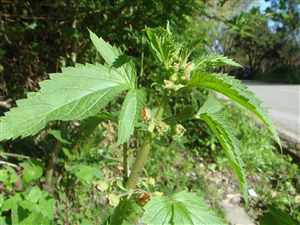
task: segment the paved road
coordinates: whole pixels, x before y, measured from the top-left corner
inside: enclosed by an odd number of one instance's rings
[[[250,90],[251,90],[263,101],[264,105],[269,111],[274,122],[277,127],[293,137],[300,143],[300,85],[290,85],[272,84],[268,84],[249,81],[245,81]]]

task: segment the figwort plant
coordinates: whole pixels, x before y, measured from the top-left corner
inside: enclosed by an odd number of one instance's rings
[[[17,101],[17,107],[13,108],[0,119],[0,140],[7,140],[36,134],[46,126],[48,122],[58,120],[64,121],[81,120],[100,113],[105,107],[119,96],[126,95],[119,112],[118,127],[118,143],[124,154],[124,160],[126,164],[128,143],[133,142],[137,143],[136,157],[128,177],[126,168],[124,168],[124,185],[133,194],[140,176],[151,150],[152,143],[158,138],[176,138],[176,135],[184,135],[185,129],[182,125],[182,121],[190,120],[196,123],[205,122],[218,139],[232,168],[240,183],[241,190],[247,205],[247,183],[242,161],[239,155],[239,144],[231,128],[222,111],[222,103],[214,96],[214,92],[221,93],[254,113],[264,122],[276,141],[280,142],[271,122],[261,105],[260,101],[239,81],[228,75],[214,72],[216,68],[227,65],[241,66],[232,60],[220,55],[208,55],[195,59],[191,59],[191,52],[175,40],[168,26],[166,29],[159,28],[153,29],[147,28],[145,32],[146,38],[150,51],[156,59],[156,67],[152,73],[144,74],[142,69],[138,75],[132,58],[125,55],[118,49],[103,40],[90,31],[90,37],[94,45],[104,60],[105,64],[77,64],[73,67],[63,68],[61,73],[50,74],[50,79],[40,83],[40,92],[28,93],[28,98]],[[224,224],[222,220],[209,211],[204,201],[193,193],[183,191],[168,197],[164,196],[154,197],[144,206],[144,212],[140,222],[147,224],[181,224]],[[126,217],[130,195],[121,200],[112,216],[106,221],[110,224],[122,224]],[[191,108],[191,96],[196,92],[205,89],[210,90],[206,101],[202,103],[200,108]]]

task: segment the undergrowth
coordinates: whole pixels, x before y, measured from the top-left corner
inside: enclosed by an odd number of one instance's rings
[[[48,152],[40,158],[9,154],[3,149],[3,158],[16,157],[16,162],[9,160],[1,161],[6,166],[1,170],[3,187],[1,195],[1,219],[4,224],[38,224],[42,218],[42,224],[86,224],[123,225],[144,223],[148,225],[217,224],[226,224],[225,220],[212,211],[201,193],[207,180],[211,179],[209,171],[214,172],[214,168],[206,164],[215,159],[203,158],[200,154],[214,152],[219,155],[220,148],[236,180],[236,186],[241,193],[245,207],[249,206],[249,188],[241,151],[240,139],[224,109],[224,103],[216,97],[215,92],[222,94],[254,114],[263,122],[275,141],[280,147],[280,140],[272,123],[260,100],[244,84],[232,77],[218,72],[220,67],[229,66],[242,67],[238,63],[224,56],[211,54],[193,58],[190,50],[174,36],[168,23],[166,28],[145,28],[144,38],[155,63],[149,64],[155,68],[144,74],[143,68],[138,72],[133,57],[124,55],[120,49],[111,45],[89,30],[91,41],[103,59],[102,63],[82,64],[63,68],[61,73],[50,74],[50,79],[40,82],[40,91],[27,94],[27,98],[16,101],[16,107],[9,110],[0,120],[0,140],[5,141],[37,135],[32,144]],[[143,66],[143,55],[140,62]],[[24,162],[17,161],[26,158]]]
[[[258,217],[265,212],[271,207],[275,207],[282,210],[287,213],[293,218],[298,221],[300,221],[300,169],[298,164],[292,160],[292,158],[282,150],[277,148],[269,134],[264,128],[260,126],[251,119],[253,115],[247,113],[241,108],[235,105],[229,104],[227,106],[227,113],[232,125],[236,129],[241,145],[241,154],[247,174],[249,182],[249,186],[254,189],[258,196],[252,197],[250,212],[253,217]],[[218,161],[220,165],[224,165],[224,159],[219,157]]]

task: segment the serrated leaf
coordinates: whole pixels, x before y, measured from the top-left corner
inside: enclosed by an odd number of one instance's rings
[[[195,70],[199,69],[204,71],[211,68],[214,68],[227,65],[229,66],[242,67],[240,64],[229,58],[225,56],[221,55],[208,55],[201,58],[196,62],[195,63],[194,70]]]
[[[104,107],[115,97],[123,91],[135,87],[136,72],[133,64],[128,63],[117,69],[110,66],[121,53],[117,48],[113,47],[107,43],[90,31],[90,35],[92,40],[97,49],[109,65],[95,64],[97,65],[88,64],[84,65],[78,64],[74,67],[63,68],[61,73],[49,75],[51,79],[40,83],[41,91],[34,93],[28,93],[28,98],[17,101],[17,107],[12,109],[0,118],[0,140],[13,139],[19,137],[23,137],[35,134],[46,126],[49,121],[58,120],[68,120],[83,119],[96,114]]]
[[[5,116],[0,118],[0,140],[11,139],[33,135],[45,127],[49,121],[60,120],[68,120],[83,119],[96,114],[104,107],[115,97],[123,91],[129,88],[128,84],[126,80],[119,71],[107,67],[99,64],[95,65],[89,64],[84,65],[79,64],[74,67],[68,67],[63,69],[61,73],[54,74],[50,75],[51,80],[47,80],[40,83],[41,91],[34,93],[29,93],[27,99],[17,100],[17,108],[12,108]]]
[[[164,196],[158,196],[153,198],[144,206],[145,211],[141,220],[145,223],[149,225],[167,225],[171,224],[173,213],[172,211],[173,205],[171,201],[168,197]]]
[[[115,64],[118,64],[118,61],[120,57],[124,56],[120,50],[118,48],[111,45],[107,42],[105,42],[102,38],[97,36],[96,34],[89,30],[90,37],[94,45],[107,64],[111,67]],[[117,70],[122,76],[126,81],[129,86],[134,87],[135,83],[136,73],[136,71],[133,63],[124,63],[118,67]]]
[[[235,101],[254,113],[265,123],[268,129],[272,134],[277,143],[280,145],[280,140],[271,120],[262,105],[261,101],[256,97],[254,93],[249,90],[246,85],[242,84],[239,80],[233,78],[233,77],[222,74],[210,73],[212,74],[197,72],[193,75],[192,80],[188,83],[192,87],[197,87],[208,88],[218,92],[226,96],[232,100]]]
[[[162,28],[149,28],[145,29],[147,41],[150,47],[154,54],[154,55],[159,61],[161,63],[167,68],[171,66],[175,59],[178,55],[181,49],[181,48],[176,42],[170,31],[170,30]]]
[[[145,90],[137,89],[133,89],[128,92],[124,101],[122,107],[119,118],[118,133],[118,144],[122,144],[128,141],[131,135],[133,134],[136,123],[140,115],[141,111],[142,108],[145,103],[145,99],[146,95],[144,91]]]
[[[116,68],[120,68],[121,67],[124,65],[133,61],[132,57],[128,56],[124,54],[123,54],[119,56],[118,56],[114,62],[113,62],[112,66]]]
[[[206,122],[218,139],[223,149],[228,160],[230,165],[238,179],[239,180],[241,192],[242,192],[247,206],[248,204],[248,187],[245,173],[243,168],[243,164],[242,160],[240,156],[239,145],[238,141],[235,136],[232,132],[233,128],[229,125],[222,110],[222,106],[214,96],[210,95],[207,100],[201,108],[197,114],[197,117]]]
[[[112,65],[115,60],[121,55],[121,51],[117,48],[111,45],[107,42],[105,42],[102,38],[97,36],[96,34],[89,30],[90,38],[93,44],[101,55],[105,61],[108,65]]]
[[[201,225],[199,224],[208,225],[220,225],[225,224],[223,220],[218,217],[210,210],[208,206],[202,198],[194,193],[190,193],[186,191],[181,192],[177,193],[173,196],[174,201],[179,202],[178,207],[179,205],[178,210],[174,210],[174,216],[173,221],[174,225],[178,224],[184,224],[179,222],[182,220],[183,222],[182,217],[186,217],[185,221],[192,221],[189,223],[183,223],[186,224]],[[180,215],[179,212],[183,212],[181,214],[181,218],[175,214]]]
[[[219,218],[211,211],[202,198],[194,193],[190,193],[185,191],[183,191],[173,195],[169,197],[164,196],[154,197],[148,202],[144,208],[145,210],[144,214],[142,218],[142,222],[148,225],[187,225],[220,225],[225,224],[223,220]]]

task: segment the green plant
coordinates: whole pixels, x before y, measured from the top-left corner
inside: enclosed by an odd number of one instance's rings
[[[298,221],[300,221],[300,204],[299,200],[300,190],[299,174],[300,174],[299,166],[288,154],[284,154],[285,152],[278,149],[273,145],[272,138],[264,127],[258,126],[256,121],[251,120],[252,116],[250,113],[246,113],[244,109],[233,104],[229,103],[225,108],[225,112],[232,127],[236,130],[236,134],[240,141],[241,157],[244,162],[244,166],[251,181],[249,185],[254,189],[258,196],[253,198],[250,206],[252,213],[254,213],[253,217],[256,217],[262,213],[270,210],[271,212],[274,207]],[[226,159],[219,154],[219,164],[221,166]],[[276,213],[267,213],[269,218]]]
[[[77,64],[73,67],[63,68],[61,73],[51,74],[50,79],[40,83],[41,91],[27,94],[29,98],[17,101],[17,107],[10,110],[0,120],[0,140],[14,139],[36,134],[50,122],[57,120],[67,121],[72,120],[81,120],[99,114],[102,109],[127,90],[125,98],[119,111],[110,110],[106,112],[111,120],[118,114],[118,146],[123,149],[124,157],[124,166],[127,165],[127,157],[129,144],[137,145],[136,157],[129,175],[126,166],[124,168],[124,195],[114,212],[105,222],[112,224],[125,224],[128,216],[127,210],[132,206],[131,198],[140,192],[136,188],[141,173],[148,158],[152,145],[156,142],[166,145],[184,134],[186,129],[180,123],[187,120],[197,123],[205,122],[215,134],[223,148],[232,168],[240,182],[246,205],[248,200],[247,193],[247,184],[239,151],[238,142],[229,124],[222,113],[222,104],[211,92],[205,102],[200,102],[201,108],[189,108],[191,96],[200,89],[219,92],[253,112],[265,123],[275,139],[279,144],[279,139],[270,120],[262,108],[258,99],[242,83],[227,75],[213,72],[215,68],[225,65],[240,66],[236,63],[223,56],[205,56],[199,60],[190,60],[190,52],[178,43],[167,25],[167,29],[146,29],[146,38],[151,50],[159,65],[159,73],[155,72],[146,75],[142,72],[138,75],[130,57],[125,57],[119,49],[110,45],[90,31],[91,40],[105,61],[105,64]],[[214,223],[223,224],[223,222],[206,209],[205,203],[200,199],[196,199],[193,193],[181,192],[169,197],[156,197],[151,199],[144,208],[145,212],[141,220],[150,224],[160,219],[167,224],[185,224]],[[91,166],[77,165],[72,173],[82,181],[89,183],[92,179],[100,176]],[[195,214],[195,210],[201,210],[201,218]],[[161,217],[155,214],[162,213]]]
[[[17,173],[15,169],[7,166],[0,169],[0,182],[2,183],[0,197],[0,224],[24,225],[33,224],[41,224],[48,225],[53,224],[54,216],[55,201],[49,194],[49,193],[39,188],[36,182],[41,178],[43,171],[42,167],[36,162],[27,160],[20,164],[22,168],[21,174]],[[11,216],[4,216],[9,215]]]

